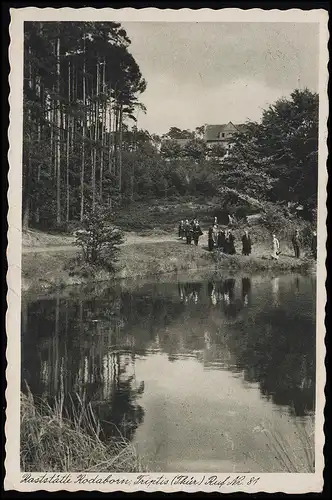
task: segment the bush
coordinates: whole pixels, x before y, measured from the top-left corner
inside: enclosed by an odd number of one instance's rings
[[[311,247],[311,244],[313,232],[313,228],[311,223],[306,221],[304,221],[303,224],[303,226],[300,234],[302,242],[302,244],[306,247]]]
[[[277,233],[284,232],[289,222],[285,216],[283,212],[278,206],[274,205],[275,206],[267,206],[262,214],[261,218],[261,222],[265,228],[269,230],[272,233]]]
[[[89,212],[85,217],[83,221],[81,230],[76,231],[75,235],[77,244],[82,248],[84,261],[91,265],[105,264],[110,269],[114,269],[114,265],[117,259],[118,247],[123,241],[123,233],[112,224],[113,214],[106,208],[102,206],[97,206],[94,211]]]

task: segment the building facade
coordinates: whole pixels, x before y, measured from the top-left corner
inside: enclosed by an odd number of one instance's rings
[[[240,131],[242,125],[235,125],[231,122],[226,124],[212,125],[206,124],[205,129],[204,140],[208,146],[218,145],[223,146],[227,151],[231,147],[232,139],[236,133]]]

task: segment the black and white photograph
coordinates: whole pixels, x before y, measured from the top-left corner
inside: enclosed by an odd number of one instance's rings
[[[10,85],[8,257],[6,477],[8,489],[24,491],[92,490],[117,491],[319,492],[323,489],[324,447],[326,195],[327,171],[327,13],[323,11],[271,11],[227,9],[218,11],[159,11],[155,9],[26,9],[11,9]]]

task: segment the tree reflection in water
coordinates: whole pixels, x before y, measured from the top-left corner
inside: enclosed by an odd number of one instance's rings
[[[103,422],[104,435],[113,434],[115,427],[131,439],[144,417],[144,411],[139,401],[144,389],[144,381],[137,381],[135,374],[136,357],[150,356],[156,350],[164,352],[172,364],[182,357],[195,357],[208,369],[226,369],[243,374],[246,381],[259,384],[261,394],[276,404],[290,407],[296,415],[303,415],[314,408],[315,388],[315,354],[314,285],[297,278],[284,280],[276,278],[253,282],[249,277],[225,277],[203,282],[160,283],[130,290],[122,289],[109,289],[96,296],[63,297],[59,294],[52,300],[24,301],[22,307],[22,384],[27,382],[33,394],[52,398],[61,391],[68,395],[76,394],[92,402]]]

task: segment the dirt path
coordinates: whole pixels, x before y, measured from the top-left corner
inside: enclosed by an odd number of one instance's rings
[[[129,233],[130,234],[125,235],[125,241],[123,245],[141,244],[148,243],[159,243],[171,241],[177,241],[178,239],[172,235],[141,236]],[[50,252],[55,253],[55,252],[78,251],[79,247],[73,244],[69,244],[65,245],[54,245],[23,247],[22,252],[23,254],[36,253]]]

